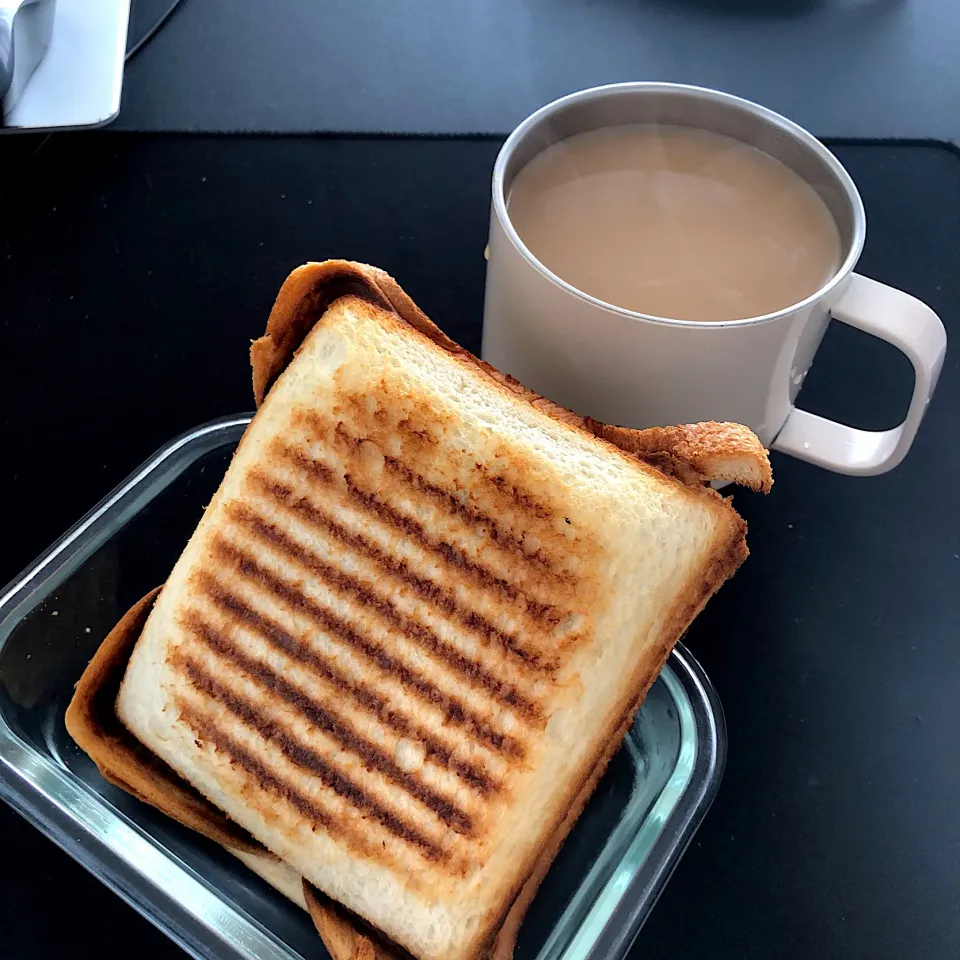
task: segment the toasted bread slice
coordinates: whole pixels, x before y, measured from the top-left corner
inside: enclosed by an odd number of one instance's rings
[[[350,292],[316,315],[317,294],[288,296],[314,269],[296,271],[279,296],[277,310],[288,315],[287,330],[309,329],[296,358],[261,386],[270,389],[205,516],[163,590],[131,657],[116,705],[120,718],[137,737],[231,818],[325,892],[422,960],[478,956],[488,950],[548,843],[692,617],[746,555],[743,523],[725,500],[708,490],[687,487],[527,396],[466,354],[424,333],[389,304]]]
[[[298,875],[203,799],[164,763],[142,748],[117,721],[112,706],[120,676],[153,600],[153,593],[129,613],[106,640],[82,678],[67,716],[68,728],[79,744],[96,760],[106,778],[232,850],[255,871],[297,901]],[[750,433],[735,425],[711,424],[666,430],[632,431],[583,420],[536,395],[475,360],[475,367],[548,415],[602,437],[687,483],[698,485],[714,479],[739,479],[760,490],[769,488],[769,467],[765,453]],[[388,276],[372,268],[337,261],[298,270],[284,286],[266,335],[251,349],[258,405],[289,362],[316,318],[312,311],[320,310],[347,291],[393,309],[402,319],[451,354],[472,360],[427,320]],[[541,850],[539,859],[497,933],[495,952],[498,957],[509,957],[520,919],[580,808],[576,802]],[[350,922],[348,914],[326,898],[322,907],[308,896],[315,921],[336,960],[345,960],[370,948],[369,928]],[[607,758],[603,756],[580,793],[584,804]],[[393,955],[402,949],[377,935],[371,941]],[[620,732],[607,743],[607,757],[619,746]]]

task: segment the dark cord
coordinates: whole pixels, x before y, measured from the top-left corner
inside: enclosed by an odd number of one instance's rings
[[[133,46],[128,49],[125,55],[125,62],[127,62],[153,39],[171,16],[181,4],[182,0],[172,0],[169,6],[148,31],[141,36]]]

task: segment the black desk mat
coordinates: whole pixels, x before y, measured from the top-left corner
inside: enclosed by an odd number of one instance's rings
[[[848,479],[775,455],[776,488],[769,499],[738,493],[737,504],[750,523],[753,557],[699,618],[688,641],[719,689],[729,724],[730,754],[720,796],[635,947],[634,957],[939,958],[960,955],[960,770],[955,760],[960,731],[960,510],[958,506],[960,367],[954,347],[914,451],[899,470],[878,479]],[[343,255],[387,268],[447,332],[474,351],[479,345],[490,172],[499,140],[176,136],[97,133],[54,137],[32,156],[32,142],[0,143],[0,465],[0,502],[5,504],[0,582],[6,581],[166,439],[201,421],[252,407],[246,343],[261,332],[276,290],[289,269],[304,260]],[[924,298],[941,314],[951,335],[960,334],[960,163],[954,151],[936,144],[837,143],[833,147],[861,187],[870,226],[861,271]],[[175,958],[181,953],[4,807],[0,835],[8,867],[0,872],[0,938],[5,959],[46,956],[70,948],[72,957],[127,957],[131,942],[148,955]],[[911,381],[909,366],[893,349],[835,323],[803,391],[804,406],[869,429],[892,426],[903,412]]]
[[[418,0],[414,3],[381,0],[347,3],[240,0],[187,1],[125,69],[122,110],[116,123],[126,129],[155,130],[462,134],[507,131],[540,106],[574,91],[599,84],[641,80],[675,81],[722,89],[761,102],[825,136],[928,136],[960,143],[960,60],[957,56],[960,7],[954,0],[565,0]],[[137,37],[169,6],[170,0],[134,0],[131,37]]]

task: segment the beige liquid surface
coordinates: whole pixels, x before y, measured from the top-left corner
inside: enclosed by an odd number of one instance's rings
[[[723,136],[693,129],[649,124],[608,128],[579,135],[550,146],[519,172],[508,197],[508,213],[523,243],[549,270],[583,292],[614,305],[650,315],[682,320],[721,321],[756,317],[788,307],[816,292],[841,264],[841,242],[835,222],[817,193],[788,167],[764,153]]]

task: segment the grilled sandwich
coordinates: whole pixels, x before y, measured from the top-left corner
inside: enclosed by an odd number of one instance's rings
[[[144,747],[215,806],[242,835],[248,834],[343,907],[422,960],[486,954],[572,820],[674,643],[706,600],[745,557],[744,524],[725,500],[701,485],[704,480],[733,478],[767,489],[770,466],[755,437],[741,427],[686,428],[653,437],[613,430],[562,411],[479,362],[439,333],[385,274],[337,261],[301,268],[288,279],[253,355],[257,413],[218,492],[140,631],[116,701],[116,714]]]

